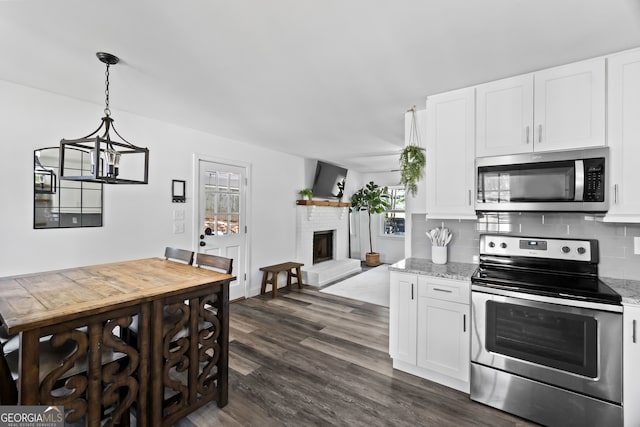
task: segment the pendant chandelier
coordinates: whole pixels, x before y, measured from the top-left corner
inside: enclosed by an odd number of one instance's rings
[[[76,139],[62,139],[60,143],[60,179],[90,182],[101,182],[107,184],[148,184],[148,165],[149,149],[135,146],[122,137],[115,128],[109,106],[109,67],[118,63],[119,58],[111,54],[98,51],[97,56],[102,63],[106,64],[105,101],[104,116],[100,125],[96,131],[82,138]],[[78,150],[86,152],[90,156],[78,156]],[[111,130],[120,140],[112,139]],[[90,158],[90,164],[86,163],[85,157]]]

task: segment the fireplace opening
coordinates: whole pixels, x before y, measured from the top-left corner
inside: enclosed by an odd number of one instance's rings
[[[324,261],[333,260],[333,240],[334,230],[327,230],[325,231],[315,231],[313,238],[313,264],[319,263]]]

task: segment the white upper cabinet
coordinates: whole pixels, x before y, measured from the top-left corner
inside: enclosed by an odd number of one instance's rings
[[[605,58],[597,58],[479,85],[477,89],[476,116],[477,120],[476,149],[478,157],[522,153],[536,151],[551,151],[600,146],[605,146]]]
[[[533,73],[492,82],[477,86],[476,91],[476,156],[479,157],[529,152],[533,150],[533,88],[534,82]]]
[[[610,208],[603,221],[640,223],[640,192],[638,188],[640,181],[640,168],[638,164],[640,157],[640,48],[610,56],[608,60],[608,144],[610,148],[609,169],[610,185],[608,186],[610,197]]]
[[[427,102],[426,174],[427,206],[427,218],[448,219],[476,219],[473,193],[475,178],[474,164],[475,158],[475,111],[474,88],[466,88],[428,97]]]
[[[600,146],[605,145],[605,58],[598,58],[593,60],[583,61],[534,73],[534,151],[548,151]]]

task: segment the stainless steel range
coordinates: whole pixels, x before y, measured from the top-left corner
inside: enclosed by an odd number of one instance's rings
[[[471,399],[549,426],[622,426],[622,314],[621,297],[598,278],[598,241],[494,235],[480,235],[480,264],[472,278],[472,308]]]

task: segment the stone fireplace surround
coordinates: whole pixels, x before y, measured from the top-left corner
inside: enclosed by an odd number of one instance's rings
[[[321,206],[311,205],[297,205],[296,210],[296,247],[297,261],[305,264],[302,268],[303,282],[310,285],[321,286],[349,275],[362,271],[360,260],[348,258],[349,231],[348,226],[348,207]],[[333,230],[333,260],[313,264],[313,235],[315,231]]]

